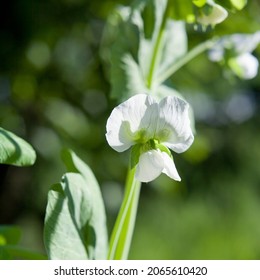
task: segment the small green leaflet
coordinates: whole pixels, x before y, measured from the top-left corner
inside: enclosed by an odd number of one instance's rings
[[[97,182],[92,172],[88,166],[71,151],[67,150],[63,152],[63,159],[68,171],[62,178],[61,182],[52,186],[49,192],[45,219],[44,240],[49,259],[106,259],[107,253],[107,239],[106,218],[104,206],[100,190]]]
[[[135,145],[131,148],[130,161],[130,165],[131,169],[135,168],[139,161],[140,153],[141,155],[141,150],[140,150],[142,145],[141,144],[137,144]]]
[[[34,150],[31,145],[21,138],[15,135],[15,134],[0,127],[0,163],[3,164],[7,164],[19,166],[28,166],[34,164],[34,163],[36,159],[36,154]]]

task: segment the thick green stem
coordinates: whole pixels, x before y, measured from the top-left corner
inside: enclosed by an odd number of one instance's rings
[[[135,168],[129,169],[126,183],[126,187],[124,197],[117,219],[111,236],[108,257],[109,260],[122,260],[127,259],[134,229],[137,211],[140,191],[141,187],[141,183],[135,179]]]
[[[161,84],[171,76],[183,66],[193,59],[194,58],[208,49],[209,49],[215,44],[216,40],[209,40],[205,42],[204,42],[201,44],[200,44],[194,48],[189,52],[181,58],[158,77],[157,80],[158,84]]]
[[[169,2],[171,1],[168,1],[167,5],[162,21],[160,28],[155,44],[153,51],[153,53],[149,70],[147,80],[147,86],[150,90],[151,89],[154,77],[156,65],[158,61],[159,57],[160,56],[158,56],[161,45],[162,39],[164,34],[168,16],[169,16],[169,9],[170,11]]]

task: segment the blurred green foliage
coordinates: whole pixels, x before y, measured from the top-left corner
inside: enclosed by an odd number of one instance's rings
[[[107,145],[104,137],[106,120],[117,101],[109,98],[110,87],[99,52],[103,29],[107,18],[117,4],[128,4],[133,1],[115,1],[61,0],[31,1],[16,0],[7,2],[5,9],[1,9],[0,38],[1,42],[0,53],[1,60],[0,73],[0,126],[21,136],[35,147],[38,157],[35,166],[21,169],[4,165],[0,165],[0,224],[14,224],[22,228],[21,244],[35,251],[44,252],[42,234],[48,187],[59,180],[64,171],[60,157],[61,147],[68,146],[88,163],[100,183],[106,206],[109,232],[113,226],[121,201],[129,154],[118,154]],[[260,259],[260,226],[259,222],[260,206],[260,120],[259,105],[260,77],[243,82],[207,59],[207,54],[202,54],[179,71],[169,81],[193,106],[196,122],[195,142],[188,152],[173,157],[183,182],[177,183],[163,176],[148,185],[143,184],[136,226],[130,258],[137,259]],[[234,33],[252,33],[260,29],[260,3],[256,0],[251,0],[243,11],[235,12],[229,9],[229,18],[213,30],[209,28],[204,32],[194,29],[192,25],[187,25],[189,49],[214,35],[224,35]],[[254,54],[259,57],[259,47]]]

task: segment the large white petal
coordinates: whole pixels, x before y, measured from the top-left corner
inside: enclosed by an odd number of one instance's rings
[[[188,149],[193,142],[194,138],[191,127],[189,116],[189,107],[188,103],[181,99],[177,97],[172,96],[168,96],[162,100],[159,104],[160,116],[158,121],[157,128],[156,137],[164,144],[169,148],[178,153],[183,152]]]
[[[164,168],[164,159],[162,155],[162,152],[155,150],[151,150],[147,152],[146,152],[141,155],[139,159],[139,163],[137,164],[135,178],[141,182],[149,182],[155,179],[160,175]]]
[[[171,178],[177,181],[181,181],[181,179],[176,168],[173,160],[167,153],[163,152],[162,151],[162,155],[164,162],[164,168],[162,172],[164,173]]]
[[[138,142],[145,142],[151,138],[153,138],[156,129],[156,125],[158,117],[159,111],[158,105],[155,100],[151,97],[145,94],[139,94],[130,98],[115,108],[113,110],[107,122],[106,128],[107,132],[106,134],[106,138],[110,146],[117,151],[120,152],[127,150],[129,147]]]

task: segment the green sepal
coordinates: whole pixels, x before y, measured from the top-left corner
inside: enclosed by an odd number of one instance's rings
[[[130,166],[132,170],[137,164],[138,164],[140,155],[141,153],[141,147],[144,145],[140,144],[137,144],[133,146],[131,150],[130,159]]]
[[[137,165],[139,161],[140,155],[151,150],[159,150],[166,153],[172,158],[172,155],[170,150],[164,145],[160,143],[159,142],[158,140],[154,139],[150,139],[147,143],[143,144],[137,144],[132,147],[130,157],[130,166],[132,170]]]
[[[166,153],[172,158],[172,155],[169,149],[164,145],[159,143],[155,143],[155,146],[157,150],[158,148],[161,152],[165,152]]]

